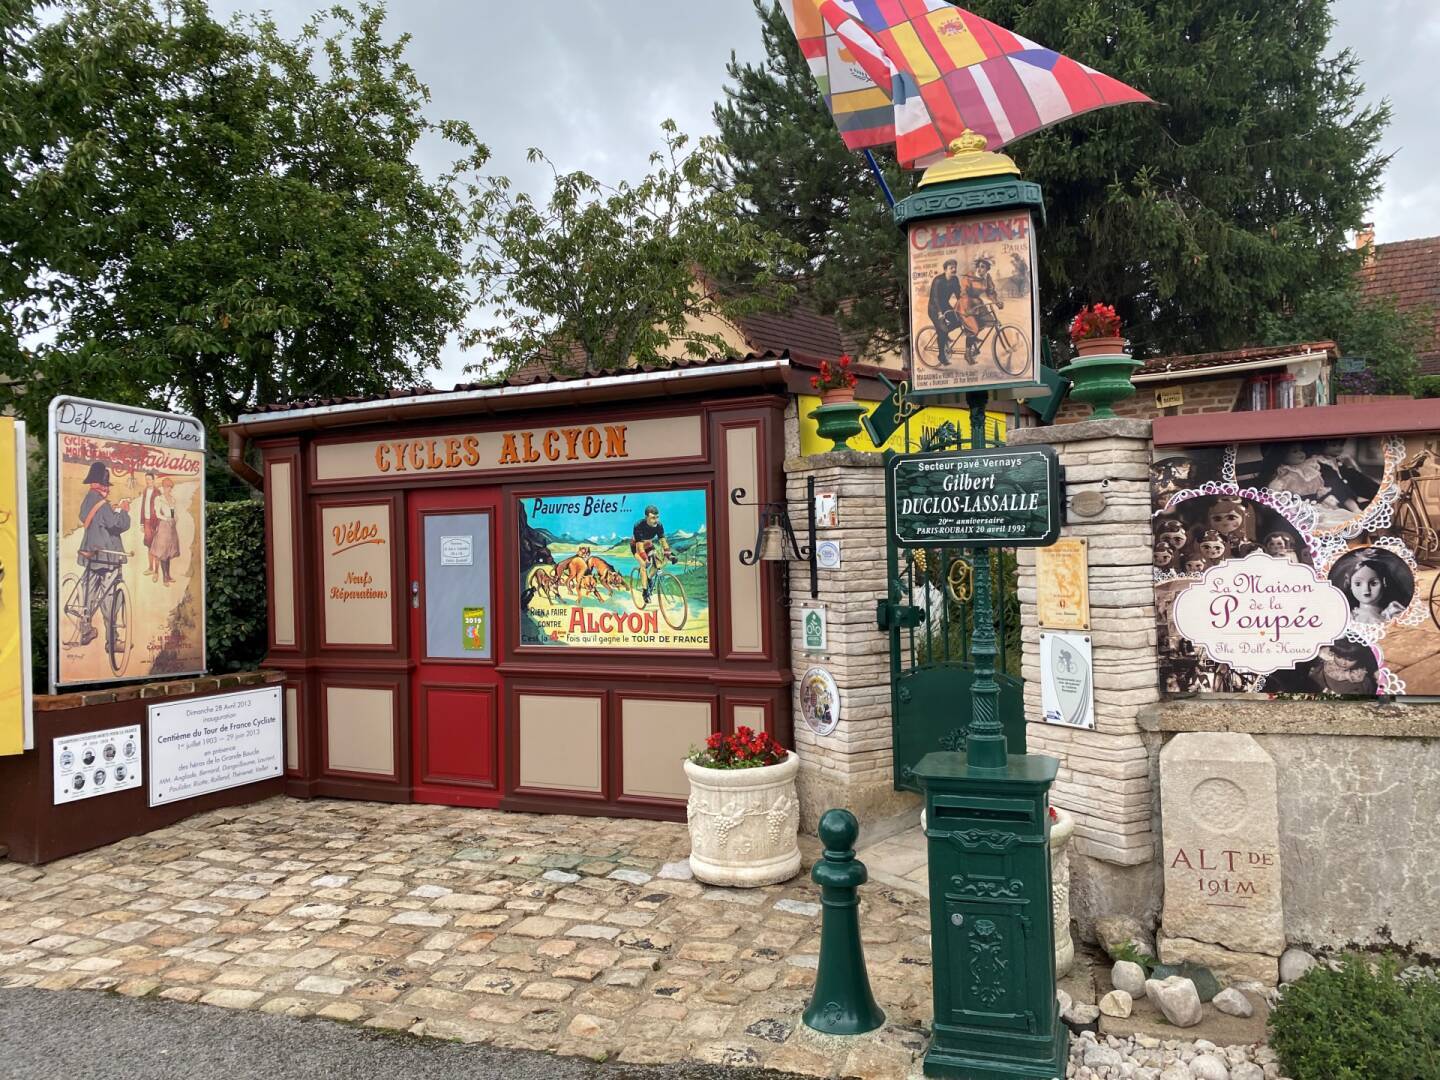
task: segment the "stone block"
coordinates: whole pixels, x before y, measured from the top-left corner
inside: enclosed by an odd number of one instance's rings
[[[1166,936],[1216,944],[1224,951],[1278,957],[1285,947],[1282,905],[1276,771],[1273,760],[1250,735],[1226,733],[1187,733],[1173,738],[1160,754],[1165,892],[1163,923]]]
[[[1171,936],[1167,931],[1157,934],[1157,944],[1161,961],[1166,964],[1190,963],[1208,968],[1224,984],[1249,983],[1270,986],[1276,985],[1278,977],[1278,959],[1268,954],[1231,950],[1206,942]]]

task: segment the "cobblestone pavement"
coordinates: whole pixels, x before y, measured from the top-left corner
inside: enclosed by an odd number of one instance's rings
[[[770,1068],[817,1076],[907,1077],[925,1046],[930,1010],[928,918],[922,898],[875,884],[863,889],[862,923],[872,986],[888,1019],[883,1029],[863,1039],[829,1039],[799,1023],[815,977],[820,921],[816,890],[807,877],[759,890],[713,889],[688,879],[686,829],[678,824],[339,801],[278,799],[216,812],[37,870],[0,863],[0,986],[101,990],[299,1017],[313,1016],[440,1038],[635,1063],[695,1062]]]

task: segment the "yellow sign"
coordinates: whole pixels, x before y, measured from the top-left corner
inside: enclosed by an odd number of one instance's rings
[[[1158,389],[1155,393],[1156,408],[1166,408],[1182,406],[1184,402],[1184,392],[1182,387]]]
[[[7,417],[0,417],[0,755],[21,754],[25,748],[29,697],[30,655],[28,625],[29,590],[26,558],[28,554],[22,531],[24,516],[24,426]]]
[[[1039,625],[1043,628],[1059,630],[1090,630],[1090,613],[1088,599],[1088,555],[1086,539],[1062,538],[1049,547],[1037,548],[1037,601]]]
[[[967,440],[970,429],[969,411],[963,408],[931,406],[918,411],[911,417],[908,428],[902,423],[882,447],[877,447],[864,431],[849,440],[850,447],[861,452],[877,453],[887,449],[900,453],[919,452],[922,448],[922,439],[948,421]],[[802,456],[828,452],[833,448],[831,441],[819,436],[816,421],[809,414],[821,404],[821,398],[813,395],[800,395],[797,399],[800,429],[800,449]],[[1005,414],[992,412],[987,414],[986,433],[987,442],[1003,443],[1008,419]],[[865,408],[865,415],[872,414],[880,402],[856,402]]]

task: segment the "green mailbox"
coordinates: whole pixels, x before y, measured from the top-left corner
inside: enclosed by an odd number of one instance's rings
[[[914,770],[925,791],[931,913],[935,1013],[931,1046],[924,1060],[924,1075],[975,1080],[1047,1080],[1065,1076],[1068,1034],[1058,1015],[1055,995],[1054,932],[1051,911],[1048,792],[1058,770],[1057,759],[1036,755],[1011,755],[1003,768],[976,768],[963,753],[937,752],[926,755]]]

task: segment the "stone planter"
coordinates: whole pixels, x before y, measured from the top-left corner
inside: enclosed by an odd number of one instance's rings
[[[746,769],[710,769],[685,760],[684,767],[692,788],[686,812],[692,847],[690,865],[696,879],[718,886],[754,887],[784,882],[800,872],[801,857],[798,845],[799,807],[796,791],[799,757],[793,750],[777,765]]]
[[[1055,808],[1057,818],[1051,823],[1049,840],[1052,882],[1052,912],[1054,927],[1056,978],[1061,978],[1070,971],[1074,963],[1075,951],[1071,933],[1069,848],[1075,825],[1073,816],[1063,809]]]

